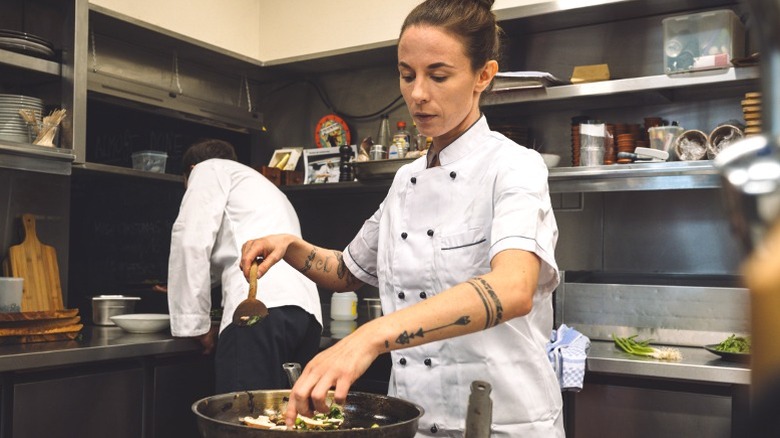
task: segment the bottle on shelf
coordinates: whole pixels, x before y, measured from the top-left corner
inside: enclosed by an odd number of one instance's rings
[[[410,135],[406,128],[406,123],[403,121],[397,121],[397,130],[393,137],[393,143],[389,151],[389,158],[404,158],[409,149],[410,141]]]
[[[379,130],[377,137],[377,141],[374,145],[380,145],[387,151],[392,139],[390,132],[389,123],[389,115],[382,115]]]
[[[426,137],[420,133],[419,129],[417,128],[416,123],[413,122],[413,133],[411,137],[410,146],[410,151],[416,151],[425,149],[425,145]]]

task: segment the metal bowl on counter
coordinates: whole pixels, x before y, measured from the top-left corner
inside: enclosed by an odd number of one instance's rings
[[[256,417],[263,414],[266,409],[284,412],[290,390],[256,390],[222,394],[199,400],[192,405],[192,409],[196,416],[199,430],[203,438],[220,437],[264,437],[268,438],[298,436],[295,431],[261,429],[253,428],[242,424],[239,419],[246,416]],[[307,437],[355,437],[410,438],[415,436],[419,419],[423,414],[423,409],[413,403],[393,397],[359,392],[349,392],[346,403],[342,406],[346,422],[338,430],[318,431],[313,430],[302,432]],[[378,427],[371,428],[375,423]]]
[[[122,315],[126,314],[133,313],[136,303],[140,301],[140,297],[127,296],[121,295],[100,295],[92,298],[92,317],[94,325],[109,326],[117,325],[111,319],[112,316]]]

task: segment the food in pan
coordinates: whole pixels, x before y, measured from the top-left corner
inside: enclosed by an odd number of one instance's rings
[[[294,425],[293,430],[335,430],[339,428],[344,421],[344,416],[340,406],[333,405],[329,413],[325,414],[316,412],[312,417],[307,417],[299,414]],[[256,418],[249,416],[240,418],[241,422],[251,427],[266,429],[282,430],[286,429],[285,420],[284,416],[281,412],[269,409]]]
[[[750,337],[740,337],[733,334],[726,339],[713,347],[714,350],[731,353],[735,353],[750,354],[751,346]]]
[[[635,339],[637,335],[624,338],[617,337],[613,333],[612,337],[616,346],[625,352],[634,355],[654,358],[661,360],[677,361],[682,360],[682,355],[678,349],[669,347],[653,347],[649,345],[650,341],[648,340],[643,341]]]

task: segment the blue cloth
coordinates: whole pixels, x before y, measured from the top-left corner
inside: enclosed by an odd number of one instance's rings
[[[560,385],[562,391],[571,391],[578,392],[582,389],[585,375],[587,354],[590,346],[590,339],[575,329],[562,324],[557,330],[553,330],[550,341],[546,347],[548,357],[558,378]]]

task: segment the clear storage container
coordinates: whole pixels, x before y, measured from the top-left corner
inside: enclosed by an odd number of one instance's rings
[[[165,173],[167,158],[167,153],[158,151],[146,151],[135,152],[131,155],[132,159],[133,169],[159,173]]]
[[[706,12],[670,17],[663,20],[664,42],[664,64],[666,74],[672,74],[700,70],[727,68],[731,66],[731,59],[743,56],[745,47],[745,29],[738,16],[732,10],[717,10]]]

